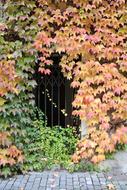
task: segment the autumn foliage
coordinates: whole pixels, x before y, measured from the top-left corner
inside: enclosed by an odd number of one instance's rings
[[[23,157],[22,152],[19,150],[18,150],[16,146],[12,145],[11,140],[10,134],[6,132],[2,132],[1,134],[0,132],[0,167],[4,167],[6,165],[14,166],[15,165],[18,163],[22,163],[24,158]],[[1,176],[1,172],[0,174]]]
[[[3,106],[7,99],[3,98],[5,94],[6,94],[9,92],[16,93],[17,95],[18,91],[16,87],[18,81],[18,77],[16,76],[15,67],[15,62],[10,60],[4,60],[0,61],[0,78],[0,106]],[[17,164],[18,163],[22,163],[24,158],[23,157],[22,153],[16,146],[12,144],[11,140],[11,136],[9,132],[1,131],[0,134],[0,168],[2,168],[5,166],[11,166],[11,167]],[[0,170],[0,176],[2,175]],[[2,123],[1,124],[2,126]]]
[[[35,6],[35,1],[29,1],[1,0],[0,3],[0,176],[7,176],[18,171],[18,172],[22,170],[21,168],[24,158],[23,145],[26,143],[22,142],[22,135],[25,142],[26,138],[26,128],[31,122],[30,114],[32,112],[29,107],[33,104],[33,93],[31,93],[36,83],[33,79],[33,75],[34,71],[32,67],[35,63],[33,54],[33,50],[32,46],[34,37],[37,29],[36,24],[36,17],[32,17]],[[32,24],[32,30],[30,29]]]
[[[52,61],[50,58],[52,53],[58,53],[62,56],[60,64],[61,70],[65,77],[72,80],[71,86],[77,89],[73,103],[74,110],[73,114],[79,117],[87,123],[88,129],[88,134],[77,144],[77,150],[72,159],[76,163],[83,159],[89,160],[95,163],[97,163],[105,159],[105,154],[114,151],[117,144],[122,144],[127,143],[127,130],[126,126],[127,112],[127,80],[126,76],[127,70],[127,49],[126,45],[127,35],[126,25],[127,15],[126,17],[127,6],[124,0],[88,0],[58,1],[54,1],[54,3],[50,0],[38,0],[39,6],[39,11],[37,11],[38,23],[40,27],[40,31],[37,36],[34,46],[40,53],[40,66],[39,71],[44,74],[50,74],[50,65],[52,65]]]
[[[117,144],[127,144],[127,128],[126,126],[127,112],[127,48],[126,44],[127,38],[127,6],[125,0],[46,0],[9,0],[5,1],[1,0],[2,4],[7,14],[0,24],[0,43],[1,47],[0,66],[0,105],[1,113],[6,116],[2,118],[0,134],[0,167],[1,171],[6,166],[14,166],[22,162],[24,158],[21,151],[13,144],[15,137],[24,132],[24,128],[30,123],[29,118],[29,113],[28,102],[33,106],[33,96],[32,91],[36,84],[33,78],[35,62],[39,65],[39,72],[43,74],[50,74],[50,68],[53,63],[51,56],[55,53],[60,55],[61,59],[60,63],[61,71],[67,79],[72,81],[71,85],[76,91],[74,100],[72,104],[74,108],[73,114],[86,122],[88,127],[87,134],[83,139],[78,142],[76,152],[71,159],[76,163],[83,159],[88,160],[94,163],[98,163],[105,159],[106,153],[114,152]],[[14,119],[6,120],[8,114]],[[17,121],[20,116],[21,122],[17,125]],[[27,117],[21,118],[23,114],[27,114]],[[10,110],[6,115],[5,110]],[[9,101],[12,101],[12,107]]]
[[[16,86],[18,82],[18,77],[16,76],[15,65],[15,61],[13,60],[1,60],[0,63],[0,96],[4,96],[7,92],[18,93],[18,91],[16,87]]]
[[[1,60],[0,63],[0,106],[3,106],[7,99],[3,98],[5,94],[6,94],[9,92],[16,93],[17,95],[18,91],[16,87],[16,86],[19,80],[17,76],[16,77],[15,66],[15,61],[9,60]],[[2,168],[5,166],[13,166],[17,164],[17,163],[21,163],[23,161],[23,157],[22,153],[17,147],[12,144],[11,139],[9,132],[0,131],[0,168]],[[1,173],[0,171],[0,175],[1,177]]]
[[[0,77],[1,75],[0,82],[0,106],[3,106],[6,101],[4,98],[1,98],[8,92],[10,92],[17,93],[16,84],[17,84],[16,77],[15,69],[14,65],[14,61],[6,61],[4,60],[0,62]],[[4,165],[8,165],[12,166],[18,163],[21,163],[23,160],[22,152],[19,150],[18,150],[16,146],[12,145],[9,132],[0,132],[0,168],[6,166]],[[0,174],[1,176],[1,171]]]

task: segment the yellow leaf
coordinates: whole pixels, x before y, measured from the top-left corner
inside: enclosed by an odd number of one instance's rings
[[[7,56],[9,59],[13,58],[13,55],[12,54],[8,54]]]
[[[0,106],[3,106],[6,101],[6,100],[0,97]]]
[[[104,153],[104,149],[97,147],[96,150],[96,152],[104,154],[102,153]]]
[[[18,95],[20,91],[18,89],[14,88],[13,91],[16,95]]]

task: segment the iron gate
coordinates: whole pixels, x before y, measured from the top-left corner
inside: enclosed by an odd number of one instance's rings
[[[64,78],[61,72],[59,65],[60,58],[57,56],[55,56],[51,59],[53,59],[54,63],[51,69],[51,74],[49,75],[42,76],[41,74],[38,79],[38,83],[36,99],[37,106],[43,111],[47,120],[49,126],[53,126],[57,125],[65,127],[68,125],[77,125],[76,122],[77,122],[72,116],[72,108],[73,94],[73,90],[74,89],[70,88],[70,81]]]

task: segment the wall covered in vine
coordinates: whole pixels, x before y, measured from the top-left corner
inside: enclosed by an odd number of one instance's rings
[[[37,60],[37,53],[33,46],[34,37],[35,37],[38,31],[37,19],[34,14],[35,14],[34,10],[36,6],[34,0],[26,1],[8,0],[0,2],[1,9],[0,26],[0,90],[0,152],[0,175],[10,175],[14,167],[17,167],[18,171],[24,160],[23,149],[24,144],[27,139],[25,138],[27,133],[26,128],[31,125],[31,115],[33,111],[34,101],[33,89],[37,83],[33,80],[35,69],[35,64]]]
[[[35,69],[39,62],[39,72],[43,74],[50,74],[50,68],[53,63],[50,58],[53,53],[58,53],[62,56],[60,65],[61,71],[68,80],[72,80],[71,86],[77,90],[73,104],[74,110],[73,114],[79,117],[87,123],[88,129],[88,133],[77,145],[77,150],[71,159],[76,163],[83,159],[88,160],[94,163],[97,163],[105,159],[105,155],[110,152],[114,152],[117,144],[127,144],[127,130],[126,126],[127,112],[127,48],[126,44],[127,38],[126,14],[127,10],[127,6],[125,0],[65,0],[58,1],[46,0],[2,0],[0,3],[2,10],[0,20],[0,85],[0,175],[11,173],[12,168],[16,168],[20,170],[25,159],[23,152],[24,148],[24,144],[29,142],[29,138],[25,138],[30,128],[34,107],[34,99],[33,90],[37,84],[34,79]]]

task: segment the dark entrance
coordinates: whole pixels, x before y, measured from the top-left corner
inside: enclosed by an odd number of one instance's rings
[[[39,76],[38,81],[37,95],[36,97],[37,105],[44,113],[47,118],[47,121],[49,126],[53,126],[57,125],[62,126],[72,125],[73,120],[72,117],[71,112],[72,114],[72,106],[71,106],[73,99],[73,90],[74,89],[70,88],[70,81],[64,78],[59,66],[60,59],[61,58],[56,55],[55,54],[52,58],[54,62],[53,66],[51,68],[51,75]]]

